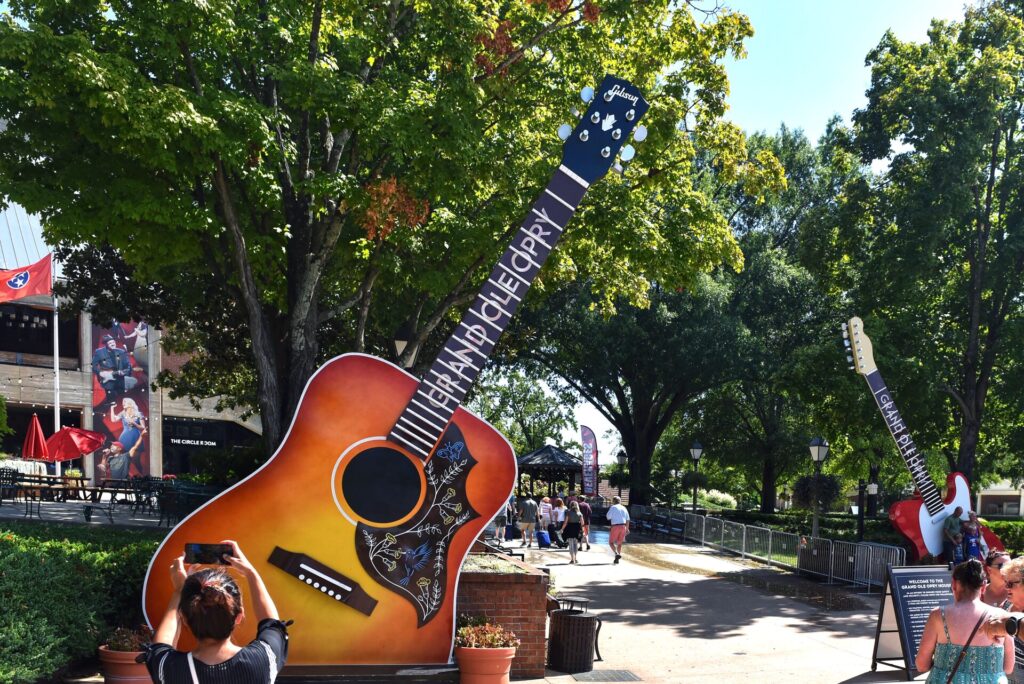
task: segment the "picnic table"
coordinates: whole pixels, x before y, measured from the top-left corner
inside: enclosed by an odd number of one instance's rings
[[[15,483],[18,495],[22,497],[25,507],[24,517],[30,517],[34,515],[41,519],[41,503],[44,499],[52,501],[58,501],[63,499],[65,490],[63,479],[57,476],[19,473],[15,478]]]

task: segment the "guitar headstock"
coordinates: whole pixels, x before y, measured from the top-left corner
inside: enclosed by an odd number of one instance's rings
[[[873,357],[873,349],[871,341],[863,330],[863,321],[855,316],[842,326],[843,330],[844,345],[848,351],[847,360],[852,364],[850,368],[862,375],[866,376],[877,370]]]
[[[617,156],[622,150],[621,161],[628,162],[636,152],[626,141],[631,133],[638,142],[646,138],[646,127],[637,125],[650,106],[637,89],[627,81],[606,75],[596,93],[589,87],[583,90],[582,97],[590,105],[574,129],[565,123],[558,131],[564,141],[562,164],[591,184],[605,175],[615,162]]]

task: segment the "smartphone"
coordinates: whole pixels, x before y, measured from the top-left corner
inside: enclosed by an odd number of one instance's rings
[[[184,562],[188,564],[216,564],[227,565],[228,561],[223,557],[233,555],[233,547],[229,544],[185,543],[185,558]]]

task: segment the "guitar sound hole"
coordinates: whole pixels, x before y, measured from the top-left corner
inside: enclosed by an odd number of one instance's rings
[[[421,498],[421,480],[416,466],[402,453],[386,447],[373,447],[355,455],[347,465],[341,479],[342,489],[346,503],[357,516],[372,524],[386,524],[406,517]]]

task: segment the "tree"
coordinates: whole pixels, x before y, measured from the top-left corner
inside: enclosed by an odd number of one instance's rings
[[[573,397],[565,392],[557,393],[527,377],[521,370],[513,369],[506,373],[487,373],[480,382],[468,407],[499,430],[511,443],[515,453],[521,455],[543,447],[550,440],[561,444],[561,433],[575,423],[572,411]]]
[[[879,188],[877,204],[862,232],[870,258],[856,298],[876,316],[903,328],[901,352],[912,357],[932,373],[931,385],[947,394],[949,405],[936,408],[936,421],[945,420],[949,467],[973,477],[989,399],[1016,388],[995,386],[997,368],[1016,366],[1020,352],[1006,344],[1023,322],[1020,293],[1024,287],[1024,254],[1021,134],[1024,74],[1019,57],[1024,49],[1024,14],[1016,2],[992,2],[968,9],[963,22],[933,22],[927,43],[902,43],[889,32],[867,58],[873,72],[867,107],[855,114],[857,142],[865,160],[890,159],[889,167]]]
[[[42,216],[48,241],[58,246],[70,283],[63,293],[98,316],[141,317],[169,327],[169,345],[194,357],[182,375],[162,380],[191,395],[227,394],[230,402],[258,407],[268,447],[276,447],[316,364],[341,351],[387,352],[392,333],[405,320],[417,333],[401,360],[408,366],[445,333],[518,224],[528,200],[542,188],[558,157],[554,132],[579,88],[610,70],[637,83],[657,105],[645,121],[651,133],[627,177],[596,188],[567,243],[541,276],[541,290],[583,271],[611,301],[620,294],[641,301],[651,280],[677,284],[723,260],[738,264],[740,257],[721,217],[688,179],[696,146],[709,149],[722,172],[751,177],[739,132],[721,120],[727,88],[722,62],[727,54],[742,56],[742,41],[752,33],[746,17],[722,9],[692,11],[688,4],[581,0],[495,2],[367,3],[348,0],[164,3],[75,3],[11,1],[0,18],[0,148],[0,193]]]
[[[728,296],[727,289],[709,277],[701,277],[692,291],[674,292],[655,286],[649,293],[650,307],[641,308],[619,301],[616,315],[606,317],[597,310],[593,296],[583,287],[570,288],[549,299],[545,306],[524,314],[514,333],[515,360],[533,365],[534,372],[562,381],[598,410],[619,433],[629,461],[631,503],[647,504],[651,479],[651,458],[659,439],[679,410],[723,380],[727,374],[737,334],[724,314]]]

